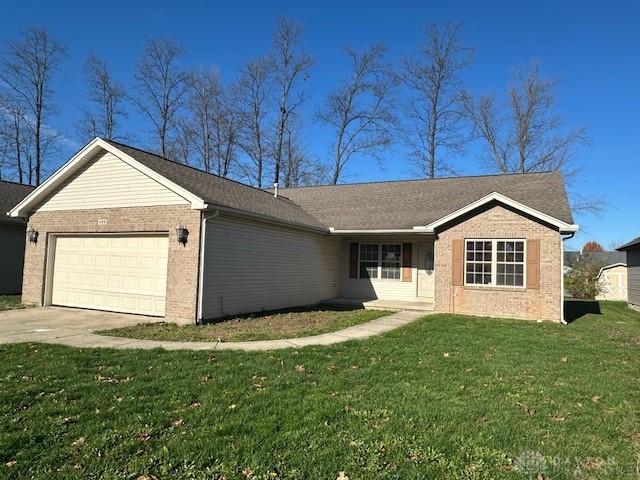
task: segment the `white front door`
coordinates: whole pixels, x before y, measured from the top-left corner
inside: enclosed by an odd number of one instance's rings
[[[419,297],[433,300],[434,296],[435,281],[434,262],[434,244],[418,244],[418,262],[417,269],[418,277],[417,296]]]
[[[97,235],[59,236],[55,237],[55,254],[53,264],[53,277],[51,283],[51,304],[56,305],[159,316],[163,316],[165,312],[165,303],[168,249],[168,236],[164,235]]]

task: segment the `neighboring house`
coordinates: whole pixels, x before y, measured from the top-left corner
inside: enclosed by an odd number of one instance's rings
[[[566,251],[564,255],[565,262],[564,265],[565,274],[570,272],[577,261],[582,260],[595,264],[601,267],[597,277],[596,281],[600,283],[600,294],[595,298],[598,300],[604,300],[627,301],[627,274],[626,255],[624,252],[612,251],[594,252],[590,251]]]
[[[19,294],[22,289],[22,283],[26,228],[26,222],[22,219],[8,216],[9,210],[33,191],[34,187],[27,185],[5,181],[0,181],[0,249],[2,256],[0,262],[0,294]]]
[[[631,306],[637,309],[640,309],[640,236],[630,242],[616,249],[626,253],[627,259],[628,297],[628,301]]]
[[[563,312],[563,235],[576,232],[560,173],[519,174],[281,189],[277,195],[197,170],[119,143],[94,139],[10,212],[14,217],[28,217],[30,227],[39,232],[39,240],[26,246],[23,301],[164,316],[170,320],[197,322],[234,314],[314,304],[328,299],[393,301],[406,305],[427,305],[440,312],[562,321]]]

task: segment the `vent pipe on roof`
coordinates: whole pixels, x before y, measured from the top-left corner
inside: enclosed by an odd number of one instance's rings
[[[273,184],[274,188],[274,197],[277,198],[278,196],[278,182],[277,182]]]

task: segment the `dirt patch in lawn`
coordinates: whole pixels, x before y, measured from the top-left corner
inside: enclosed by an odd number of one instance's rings
[[[336,331],[390,314],[392,312],[357,309],[337,309],[323,306],[313,308],[297,309],[262,313],[235,317],[200,326],[191,325],[183,326],[165,322],[145,324],[96,332],[105,335],[150,340],[181,341],[249,341],[294,338]]]

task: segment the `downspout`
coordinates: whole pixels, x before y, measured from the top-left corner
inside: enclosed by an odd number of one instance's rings
[[[199,268],[198,289],[197,310],[196,325],[202,325],[203,317],[203,294],[204,272],[205,245],[206,239],[206,232],[207,222],[209,219],[213,219],[219,216],[220,210],[215,210],[212,214],[208,215],[203,213],[201,222],[200,249]]]
[[[561,244],[560,272],[561,278],[561,290],[560,303],[561,323],[567,326],[567,322],[565,318],[564,311],[565,282],[564,273],[564,244]],[[561,236],[562,242],[570,239],[574,237],[576,232],[572,232],[566,237],[562,237],[562,233]]]

